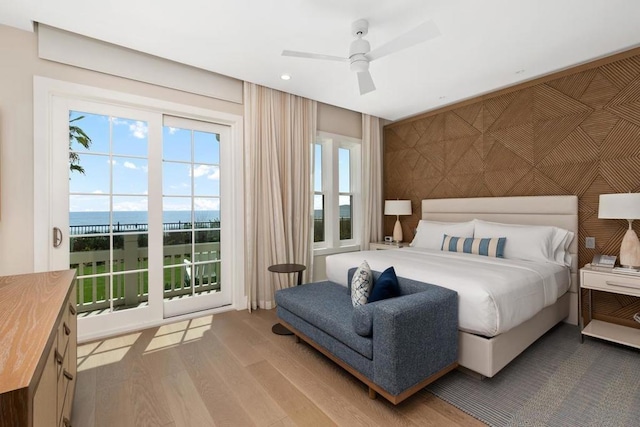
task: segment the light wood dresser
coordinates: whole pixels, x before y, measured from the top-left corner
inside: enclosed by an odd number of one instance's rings
[[[50,427],[70,426],[70,417],[75,387],[77,364],[77,336],[75,270],[49,272],[0,277],[0,427]]]

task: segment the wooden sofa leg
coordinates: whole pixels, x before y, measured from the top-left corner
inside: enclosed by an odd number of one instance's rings
[[[300,341],[301,341],[299,336],[297,335],[295,335],[295,341],[296,343],[300,343]]]
[[[376,391],[369,387],[368,392],[369,398],[373,400],[376,399],[377,395]]]

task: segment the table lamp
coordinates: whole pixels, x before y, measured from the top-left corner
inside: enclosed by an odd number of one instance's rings
[[[634,219],[640,219],[640,193],[620,193],[616,194],[604,194],[599,196],[599,205],[598,218],[603,219],[624,219],[628,220],[629,227],[623,239],[620,251],[620,263],[622,267],[636,269],[640,266],[640,242],[636,234],[632,228],[632,223]]]
[[[412,215],[411,200],[386,200],[384,214],[387,215],[396,215],[397,218],[395,224],[393,234],[393,238],[394,242],[402,242],[403,237],[401,225],[399,221],[399,215]]]

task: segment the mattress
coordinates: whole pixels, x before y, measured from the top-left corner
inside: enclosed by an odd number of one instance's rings
[[[436,250],[409,247],[400,249],[354,252],[331,255],[326,258],[326,273],[329,280],[346,286],[348,270],[359,265],[365,259],[373,270],[382,271],[392,265],[398,276],[433,284],[457,291],[459,296],[459,329],[468,332],[484,336],[491,337],[504,333],[531,318],[544,308],[555,303],[570,287],[570,269],[557,264],[488,257],[463,253],[443,252]]]

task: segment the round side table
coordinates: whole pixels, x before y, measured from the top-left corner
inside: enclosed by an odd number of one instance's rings
[[[279,273],[297,273],[297,284],[298,286],[302,284],[302,272],[306,270],[306,266],[301,264],[288,263],[284,264],[277,264],[269,266],[268,269],[270,272]],[[293,332],[290,331],[280,323],[278,323],[273,325],[272,332],[279,335],[293,335]]]

